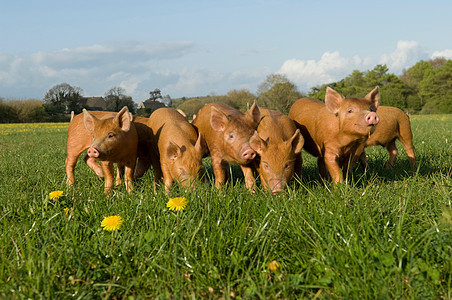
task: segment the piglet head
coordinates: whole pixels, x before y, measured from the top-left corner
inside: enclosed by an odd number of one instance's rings
[[[88,156],[101,160],[106,160],[115,161],[119,155],[123,152],[120,148],[125,139],[125,136],[131,129],[133,117],[126,106],[112,118],[100,119],[97,118],[85,109],[83,111],[83,119],[85,127],[91,134],[93,138],[93,142],[88,150]]]
[[[328,111],[336,115],[339,120],[339,130],[346,135],[353,136],[368,136],[375,130],[375,126],[379,123],[379,118],[376,112],[380,102],[380,96],[379,87],[377,86],[363,98],[345,98],[333,89],[328,86],[326,90],[325,103]]]
[[[172,179],[180,183],[184,187],[192,187],[201,174],[202,168],[202,157],[207,148],[204,137],[201,133],[197,139],[195,145],[190,144],[184,145],[178,145],[175,141],[170,141],[166,151],[167,160],[164,160],[166,165],[165,168],[170,174]],[[166,188],[168,189],[172,186],[172,181],[170,182],[165,182]]]
[[[304,144],[304,139],[298,128],[291,138],[285,141],[279,139],[273,140],[269,138],[263,139],[256,132],[251,139],[250,142],[251,147],[258,153],[258,157],[255,162],[257,171],[258,171],[264,190],[270,191],[274,194],[278,193],[284,190],[287,184],[294,174],[294,168],[297,157],[301,152]]]
[[[224,145],[225,153],[230,158],[240,164],[247,164],[255,158],[256,152],[249,146],[249,141],[255,132],[260,118],[260,110],[255,101],[251,108],[244,114],[240,112],[236,112],[232,113],[223,111],[215,106],[211,106],[211,114],[210,123],[213,130],[222,133],[223,140],[221,141]]]

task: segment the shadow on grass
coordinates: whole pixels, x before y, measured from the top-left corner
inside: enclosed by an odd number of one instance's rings
[[[427,176],[436,173],[441,173],[451,176],[451,169],[446,167],[440,168],[428,163],[428,162],[438,160],[438,157],[430,157],[421,156],[417,157],[417,164],[415,170],[411,169],[407,158],[399,158],[393,167],[387,170],[385,167],[387,157],[383,155],[377,155],[368,160],[369,168],[365,171],[358,162],[351,175],[347,176],[347,181],[353,185],[362,187],[368,185],[369,180],[376,177],[379,181],[388,182],[400,180],[418,175],[423,176]],[[289,185],[296,189],[303,188],[313,188],[325,185],[331,183],[331,180],[325,181],[320,177],[317,167],[316,159],[305,154],[304,157],[305,160],[302,167],[302,179],[294,176]],[[229,164],[226,170],[227,176],[227,186],[244,185],[244,176],[239,165],[235,164]],[[203,159],[203,172],[201,178],[203,184],[215,185],[215,178],[210,158]],[[153,186],[153,176],[147,173],[153,173],[152,166],[141,179],[136,180],[138,185],[148,185],[151,189]],[[258,189],[262,188],[258,176],[256,179]]]
[[[410,167],[408,159],[398,159],[393,167],[386,169],[385,166],[387,159],[383,157],[377,157],[371,160],[368,160],[369,168],[365,171],[359,164],[354,170],[353,175],[356,179],[357,176],[364,176],[367,178],[374,176],[376,176],[385,182],[397,180],[414,176],[427,176],[440,173],[451,177],[451,168],[438,166],[431,163],[433,161],[438,161],[439,158],[434,156],[417,156],[416,165],[414,169]]]

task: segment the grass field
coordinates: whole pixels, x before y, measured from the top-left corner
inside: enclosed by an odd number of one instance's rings
[[[219,191],[213,188],[207,171],[205,180],[190,192],[176,186],[168,196],[161,188],[155,193],[151,187],[152,171],[136,182],[134,195],[127,195],[124,186],[117,188],[112,196],[104,196],[103,185],[80,159],[76,169],[76,186],[70,190],[66,189],[64,164],[67,124],[22,124],[0,125],[0,297],[40,299],[71,298],[79,299],[104,298],[154,299],[181,298],[313,299],[452,299],[452,169],[452,115],[411,116],[418,166],[416,170],[410,171],[406,154],[400,144],[398,160],[393,170],[384,170],[387,154],[385,148],[375,147],[367,150],[370,170],[365,172],[358,167],[347,183],[336,187],[319,179],[314,159],[304,152],[303,180],[293,181],[288,192],[275,197],[258,189],[253,195],[246,190],[238,169],[233,167],[231,185]],[[115,215],[121,216],[124,222],[119,230],[108,232],[100,226],[103,218]],[[171,197],[186,197],[189,202],[184,211],[170,212],[166,205]],[[65,196],[50,200],[49,192],[62,190]],[[276,261],[280,268],[268,269],[271,261]]]

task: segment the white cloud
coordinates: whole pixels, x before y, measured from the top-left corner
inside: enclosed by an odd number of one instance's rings
[[[120,87],[124,88],[127,94],[134,94],[134,93],[137,88],[139,84],[142,80],[136,77],[135,77],[130,78],[130,79],[122,81],[119,85]]]
[[[84,46],[72,49],[63,49],[47,52],[37,52],[30,55],[14,55],[0,54],[0,90],[3,97],[11,97],[7,93],[16,94],[21,90],[28,93],[33,91],[31,95],[23,95],[18,97],[36,97],[41,98],[49,88],[58,83],[66,82],[72,85],[81,87],[87,95],[101,95],[109,88],[113,86],[122,86],[133,97],[141,98],[144,94],[134,94],[138,89],[139,83],[148,78],[154,70],[154,66],[167,60],[178,59],[193,51],[193,43],[186,42],[146,44],[134,41],[126,41],[103,45]]]
[[[364,71],[372,69],[378,64],[386,64],[390,73],[401,74],[402,70],[413,65],[421,59],[425,59],[428,55],[418,43],[414,41],[398,41],[396,50],[389,54],[382,54],[379,59],[372,57],[363,57],[356,55],[350,58],[341,56],[339,52],[325,52],[318,61],[314,60],[291,59],[284,62],[278,72],[286,75],[292,81],[303,91],[307,91],[314,86],[333,82],[341,79],[352,73],[353,70],[357,70]],[[444,53],[450,54],[448,51]]]
[[[430,57],[433,59],[439,57],[443,57],[447,59],[452,59],[452,49],[448,49],[441,51],[437,51],[433,52],[432,56]]]
[[[398,41],[396,50],[392,53],[388,55],[383,54],[378,64],[385,64],[389,67],[390,71],[396,74],[401,74],[403,69],[411,66],[418,62],[419,60],[424,59],[429,56],[427,54],[417,42],[413,41]]]
[[[45,52],[37,52],[30,55],[22,55],[0,54],[0,97],[14,97],[18,98],[31,97],[42,98],[47,90],[57,84],[65,82],[82,88],[87,96],[100,96],[113,86],[123,87],[134,100],[139,102],[147,98],[149,91],[159,88],[163,94],[168,94],[172,97],[206,95],[210,93],[226,94],[229,90],[247,88],[253,93],[267,76],[275,71],[265,65],[265,58],[257,68],[243,70],[240,60],[227,67],[228,71],[219,71],[211,64],[213,60],[204,59],[205,52],[200,51],[189,42],[147,44],[135,41],[124,41],[102,45],[95,45]],[[277,73],[283,73],[303,91],[308,91],[311,87],[340,80],[356,69],[363,71],[370,70],[378,64],[386,64],[391,72],[397,74],[420,60],[442,56],[448,58],[452,58],[452,50],[449,49],[428,53],[415,41],[399,41],[394,51],[377,57],[357,55],[346,57],[334,50],[323,53],[318,60],[295,58],[284,61]],[[221,60],[224,56],[213,53],[209,57],[215,56],[215,60]]]
[[[305,91],[314,86],[325,83],[336,81],[344,77],[344,74],[354,69],[363,67],[364,60],[357,56],[350,59],[341,56],[336,50],[335,52],[327,52],[323,54],[319,61],[311,60],[305,60],[293,59],[285,61],[278,72],[284,74],[298,86],[301,90]]]
[[[335,52],[327,52],[322,55],[321,59],[317,62],[313,60],[302,60],[292,59],[284,62],[278,73],[286,74],[290,78],[299,81],[303,80],[307,86],[314,86],[318,80],[324,81],[332,81],[340,71],[349,65],[349,60],[340,56],[339,52]]]

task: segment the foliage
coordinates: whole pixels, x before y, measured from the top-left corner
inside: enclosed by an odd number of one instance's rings
[[[105,96],[104,98],[106,102],[107,110],[110,111],[118,112],[125,106],[127,106],[130,112],[134,114],[136,113],[137,104],[133,101],[132,97],[125,95],[125,89],[124,89],[120,87],[111,87],[106,93],[105,91]]]
[[[364,71],[355,70],[343,79],[339,81],[312,87],[308,95],[313,98],[324,100],[326,86],[330,86],[345,96],[350,97],[363,97],[377,85],[380,87],[382,105],[393,106],[410,113],[434,114],[439,113],[452,113],[452,61],[440,58],[427,61],[420,61],[406,70],[399,76],[389,73],[387,65],[377,65],[372,70]],[[113,87],[105,93],[106,100],[108,104],[108,110],[119,111],[123,106],[127,106],[131,112],[147,117],[156,109],[164,105],[154,100],[161,98],[168,106],[182,109],[189,117],[196,113],[203,104],[214,102],[221,102],[243,111],[247,110],[256,97],[260,105],[288,114],[291,104],[303,96],[294,84],[281,74],[270,74],[258,87],[256,96],[248,90],[244,89],[239,90],[233,89],[225,95],[210,95],[202,97],[172,99],[168,96],[162,97],[159,89],[150,92],[150,98],[144,102],[155,102],[137,111],[136,104],[130,96],[126,96],[123,88]],[[45,120],[56,122],[69,119],[71,110],[77,113],[81,112],[82,107],[79,100],[84,91],[80,88],[63,83],[51,88],[44,97],[44,113],[36,102],[0,101],[0,123],[23,122],[37,122]]]
[[[148,117],[156,110],[162,107],[165,107],[165,104],[159,101],[156,101],[149,99],[143,102],[144,106],[145,107],[140,107],[137,112],[137,115],[144,117]]]
[[[0,123],[15,123],[19,122],[19,117],[18,119],[17,113],[14,109],[14,108],[9,105],[3,101],[4,100],[0,98]]]
[[[43,102],[39,100],[32,99],[22,100],[11,100],[4,103],[0,98],[0,123],[16,123],[20,122],[24,123],[33,122],[43,122],[48,121],[49,117],[45,111]]]
[[[232,107],[242,111],[246,111],[251,107],[253,103],[256,98],[254,94],[252,94],[249,90],[245,89],[237,90],[235,89],[230,91],[226,94],[229,103]]]
[[[72,110],[77,114],[82,111],[82,107],[80,106],[79,99],[83,94],[83,90],[79,87],[75,87],[70,85],[66,83],[62,83],[54,86],[46,93],[43,99],[44,103],[45,110],[49,115],[54,116],[60,116],[64,114],[70,114]]]
[[[258,98],[259,104],[267,108],[275,110],[288,115],[290,108],[295,101],[304,96],[299,92],[294,84],[288,80],[286,76],[279,74],[273,74],[268,76],[267,76],[266,80],[259,86],[258,91]]]
[[[381,105],[392,106],[404,109],[406,108],[407,99],[407,91],[402,81],[397,76],[388,73],[388,69],[386,65],[377,65],[374,69],[364,72],[354,70],[351,75],[338,82],[323,85],[320,87],[313,88],[309,94],[312,97],[323,100],[325,96],[325,91],[327,86],[332,87],[340,93],[347,97],[363,97],[372,90],[376,86],[380,86],[381,100]]]
[[[419,96],[425,104],[422,109],[422,113],[452,113],[452,60],[449,60],[441,66],[431,69],[424,73],[424,76],[422,80],[419,84]]]
[[[199,110],[204,104],[201,100],[197,98],[193,98],[193,99],[188,100],[180,104],[177,108],[182,110],[186,115],[188,119],[192,119],[193,117]]]
[[[43,122],[48,120],[47,114],[46,114],[43,101],[34,99],[30,99],[22,101],[10,101],[9,104],[16,112],[19,120],[19,122],[27,123],[34,122]]]
[[[112,196],[104,196],[102,183],[80,158],[76,171],[76,185],[70,189],[66,189],[64,159],[66,154],[65,143],[68,123],[0,125],[0,160],[6,163],[0,169],[0,299],[58,299],[62,298],[99,299],[169,299],[180,298],[209,299],[229,298],[252,299],[450,299],[452,295],[452,260],[450,211],[452,158],[449,154],[452,137],[452,115],[411,116],[418,166],[413,172],[409,171],[407,157],[402,149],[393,170],[384,170],[387,152],[383,147],[373,147],[367,150],[370,171],[364,172],[358,168],[346,184],[335,186],[321,181],[317,173],[315,159],[304,153],[303,178],[292,182],[287,193],[276,196],[258,189],[253,193],[247,192],[239,168],[231,166],[231,183],[219,191],[212,186],[209,158],[205,160],[204,180],[191,191],[177,186],[168,193],[160,185],[155,192],[152,187],[153,175],[149,172],[135,183],[135,194],[128,195],[123,185],[116,188]],[[102,230],[101,224],[105,217],[119,215],[123,221],[120,228],[112,232]],[[166,206],[172,197],[184,197],[189,201],[184,210],[173,214]],[[50,200],[49,192],[63,190],[64,196]],[[277,272],[269,270],[269,265],[275,261],[279,265]]]
[[[436,59],[427,61],[420,61],[408,69],[403,71],[403,74],[399,77],[389,73],[386,65],[378,65],[370,71],[362,72],[355,70],[348,76],[342,80],[335,82],[314,87],[310,91],[309,96],[319,99],[324,99],[326,86],[330,86],[342,94],[348,97],[362,97],[377,85],[380,86],[382,105],[393,106],[412,113],[423,113],[427,114],[438,113],[452,113],[452,60],[447,60],[443,58]]]

